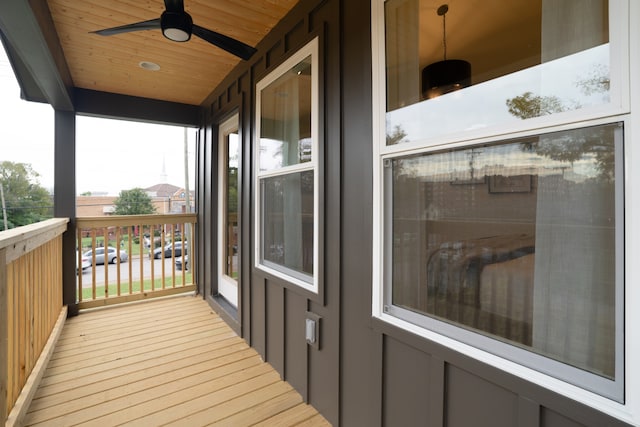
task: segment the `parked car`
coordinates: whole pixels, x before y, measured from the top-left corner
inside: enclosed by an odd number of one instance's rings
[[[178,257],[182,255],[182,251],[183,241],[176,241],[178,242],[166,244],[164,248],[157,248],[153,250],[153,255],[149,254],[155,259],[170,257],[174,254],[174,256]],[[185,241],[185,255],[187,252],[186,243]],[[164,253],[164,256],[161,255]]]
[[[120,262],[126,262],[128,259],[128,254],[123,250],[119,250],[113,247],[107,247],[107,263],[111,264],[115,264],[119,255]],[[95,248],[95,261],[96,265],[105,264],[105,247]],[[89,250],[84,253],[82,257],[86,257],[89,259],[89,263],[93,263],[93,251]]]
[[[183,260],[182,256],[178,258],[176,258],[175,263],[176,270],[182,270]],[[184,270],[188,270],[189,268],[189,259],[188,261],[189,256],[185,254],[184,259]]]
[[[91,259],[83,255],[81,259],[81,268],[78,268],[77,266],[77,274],[80,270],[83,272],[88,268],[91,266]]]

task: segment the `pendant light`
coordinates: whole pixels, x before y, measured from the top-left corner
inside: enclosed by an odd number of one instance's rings
[[[471,85],[471,64],[465,60],[451,59],[447,59],[446,30],[446,20],[445,16],[448,11],[448,4],[443,4],[437,10],[438,16],[442,16],[443,22],[443,40],[444,56],[443,60],[431,64],[424,68],[422,72],[422,94],[424,99],[433,98],[465,87]]]

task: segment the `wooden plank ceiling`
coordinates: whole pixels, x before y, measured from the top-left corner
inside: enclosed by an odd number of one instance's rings
[[[139,31],[105,37],[90,33],[97,30],[159,18],[164,9],[164,0],[48,0],[48,4],[75,87],[195,105],[200,105],[210,93],[241,60],[233,55],[194,36],[187,43],[177,43],[164,38],[160,30]],[[195,24],[223,34],[255,47],[291,9],[298,0],[184,0],[185,11],[191,15]],[[161,66],[159,71],[144,70],[139,64],[144,61],[152,62]]]

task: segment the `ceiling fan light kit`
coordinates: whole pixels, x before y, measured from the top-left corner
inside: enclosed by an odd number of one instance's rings
[[[165,37],[170,40],[178,42],[185,42],[190,40],[192,34],[242,59],[246,60],[250,59],[256,51],[256,49],[240,41],[227,36],[197,25],[193,23],[192,17],[184,10],[184,5],[183,0],[164,0],[165,9],[160,18],[90,32],[103,36],[109,36],[131,32],[160,29]]]
[[[163,34],[167,39],[178,42],[187,42],[191,37],[191,33],[193,26],[193,22],[191,17],[187,12],[180,13],[164,11],[161,16],[161,29]]]

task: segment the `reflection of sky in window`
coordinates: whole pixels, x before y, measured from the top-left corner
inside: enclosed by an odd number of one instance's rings
[[[471,178],[471,168],[474,172],[474,178],[497,175],[509,176],[524,175],[536,175],[541,176],[562,174],[568,180],[577,182],[596,177],[598,173],[595,157],[592,153],[585,152],[579,159],[573,162],[557,160],[536,153],[523,148],[522,142],[516,142],[491,146],[483,146],[471,149],[409,157],[396,160],[396,164],[400,166],[401,174],[416,177],[420,176],[423,180],[433,182],[444,181],[467,180]]]
[[[529,92],[537,96],[556,96],[568,110],[578,105],[585,107],[603,104],[609,102],[609,92],[602,92],[589,95],[583,93],[578,83],[592,77],[597,70],[609,70],[609,43],[587,50],[479,84],[429,100],[410,105],[387,113],[387,129],[391,132],[397,125],[408,134],[401,142],[418,141],[445,134],[482,128],[511,121],[522,120],[508,113],[507,100]]]
[[[232,133],[228,135],[228,168],[238,168],[239,164],[238,160],[239,146],[239,137],[237,133]]]
[[[260,150],[259,165],[260,171],[265,171],[280,168],[283,166],[283,151],[282,153],[283,142],[281,141],[268,138],[260,138]]]
[[[267,138],[260,138],[260,171],[268,171],[284,167],[283,150],[285,144],[283,141]],[[303,138],[297,142],[298,162],[301,163],[310,162],[312,159],[312,138]]]

